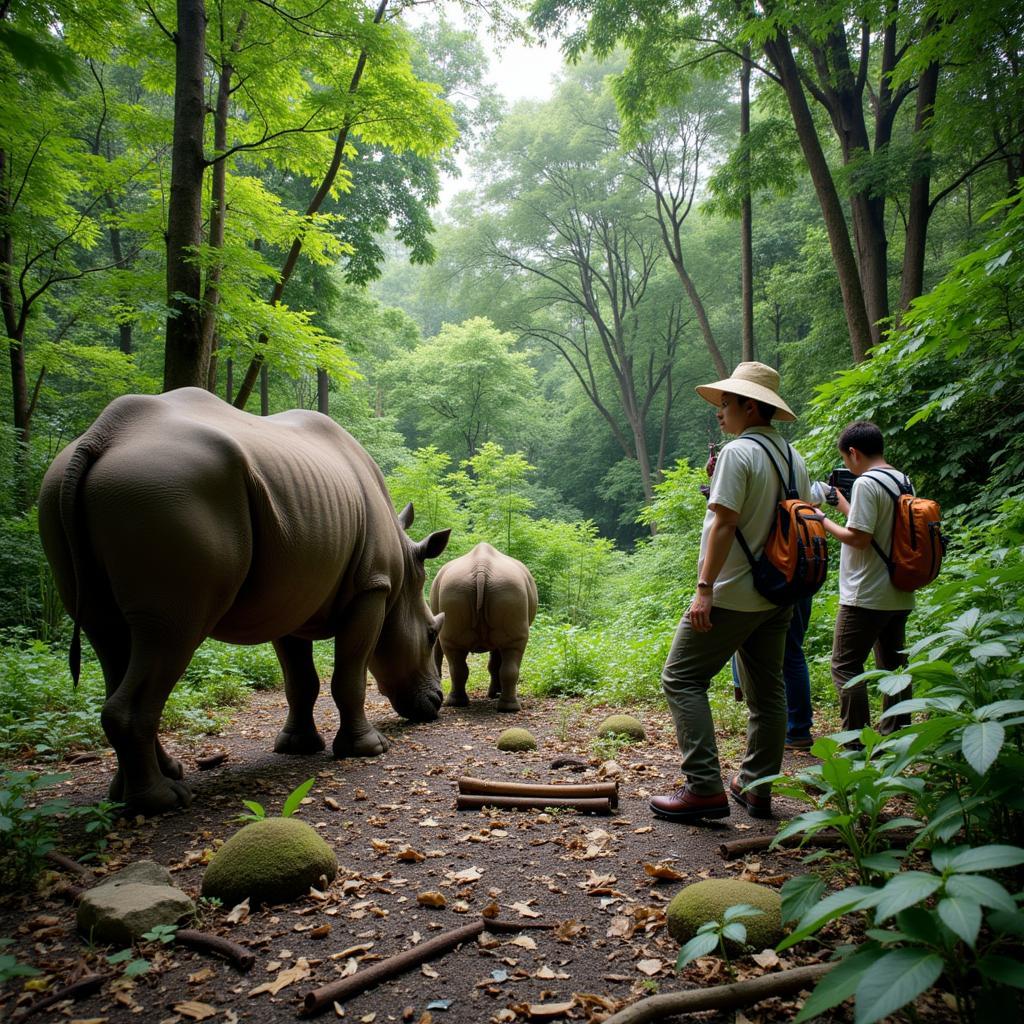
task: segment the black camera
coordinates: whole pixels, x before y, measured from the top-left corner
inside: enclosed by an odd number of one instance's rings
[[[856,479],[856,475],[846,468],[840,467],[832,470],[826,482],[831,486],[835,488],[843,494],[848,502],[851,497],[852,487]]]

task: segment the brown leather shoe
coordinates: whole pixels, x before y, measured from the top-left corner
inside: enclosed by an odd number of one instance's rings
[[[739,804],[744,807],[751,816],[757,818],[772,819],[771,798],[758,795],[751,791],[744,792],[739,780],[739,775],[734,775],[731,780],[729,790],[731,797]]]
[[[725,792],[708,796],[704,796],[693,793],[688,786],[683,785],[668,795],[653,796],[649,802],[649,806],[655,815],[672,821],[687,822],[702,819],[710,819],[726,817],[731,814]]]

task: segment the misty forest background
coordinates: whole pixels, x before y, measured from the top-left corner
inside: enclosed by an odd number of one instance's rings
[[[196,384],[255,414],[319,407],[353,433],[384,469],[396,506],[415,502],[414,536],[453,526],[450,559],[484,538],[527,563],[538,580],[542,605],[523,667],[524,690],[614,702],[659,697],[659,672],[675,625],[690,599],[704,503],[698,489],[716,420],[693,386],[726,375],[743,358],[773,364],[800,420],[786,430],[820,479],[836,464],[834,437],[849,419],[873,417],[887,434],[889,459],[943,506],[953,546],[941,580],[922,596],[911,626],[922,637],[973,606],[1018,615],[1022,591],[1024,218],[1019,181],[1024,169],[1024,9],[1008,0],[746,5],[614,0],[437,3],[202,0],[0,0],[0,292],[8,369],[0,377],[0,755],[48,757],[98,742],[102,679],[92,662],[74,693],[63,664],[68,628],[37,540],[34,501],[45,466],[117,395]],[[272,651],[205,644],[169,704],[165,725],[215,731],[223,710],[279,678]],[[487,32],[504,41],[525,30],[557,40],[571,58],[545,100],[507,104],[487,81]],[[816,604],[807,646],[822,724],[835,721],[827,666],[836,601],[836,570]],[[714,694],[722,724],[738,728],[744,713],[723,681]],[[439,209],[441,177],[462,170],[473,184]]]

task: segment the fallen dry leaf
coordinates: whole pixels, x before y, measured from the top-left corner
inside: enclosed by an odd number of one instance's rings
[[[197,984],[216,977],[216,973],[210,966],[206,966],[186,977],[189,984]]]
[[[676,881],[687,877],[687,873],[678,871],[670,865],[663,863],[644,863],[644,870],[647,875],[661,880]]]
[[[233,924],[243,923],[248,918],[250,911],[249,896],[233,907],[226,917],[227,922]]]
[[[542,916],[539,912],[532,910],[527,903],[519,901],[510,905],[510,909],[515,910],[521,917],[530,918],[537,918]]]
[[[572,1001],[555,1003],[542,1003],[526,1004],[524,1014],[533,1020],[547,1020],[565,1016],[575,1007],[576,1003]],[[521,1007],[514,1005],[513,1008],[519,1011]]]
[[[435,979],[440,977],[439,973],[428,964],[421,964],[421,973],[428,978]]]
[[[410,863],[417,863],[422,861],[427,858],[425,854],[409,846],[405,846],[396,854],[399,861]]]
[[[509,941],[511,945],[515,945],[522,948],[530,950],[535,950],[537,947],[536,943],[531,937],[524,935],[519,935]]]
[[[482,877],[482,870],[475,866],[473,866],[458,872],[452,873],[451,877],[456,881],[461,882],[474,882],[478,880]]]
[[[485,919],[492,919],[497,917],[500,913],[500,906],[496,901],[492,900],[489,904],[482,909],[481,916]]]
[[[205,1003],[190,1000],[174,1005],[173,1009],[178,1013],[193,1020],[201,1021],[215,1015],[219,1012],[216,1008]]]
[[[446,899],[443,894],[437,891],[427,891],[418,894],[416,898],[417,903],[423,906],[442,908],[446,906]]]
[[[329,796],[324,798],[324,804],[329,808],[336,811],[340,811],[341,807],[337,800]]]
[[[306,958],[300,957],[293,966],[282,970],[274,980],[261,984],[248,992],[249,997],[265,992],[274,995],[292,983],[305,979],[312,973]]]
[[[328,923],[324,923],[310,930],[309,937],[315,939],[323,939],[330,935],[332,931],[332,926]]]
[[[763,968],[768,969],[779,965],[779,958],[776,952],[771,949],[766,949],[758,953],[753,954],[752,958],[757,964]]]
[[[647,976],[651,977],[661,972],[665,965],[664,961],[655,958],[642,960],[637,963],[637,969]]]

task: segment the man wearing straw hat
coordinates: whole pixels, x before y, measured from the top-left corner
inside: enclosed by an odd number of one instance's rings
[[[770,784],[747,790],[747,786],[780,770],[787,728],[787,708],[782,666],[792,607],[775,605],[755,590],[749,559],[734,538],[740,530],[755,560],[763,550],[780,496],[779,469],[786,474],[791,460],[797,492],[805,501],[811,498],[811,487],[804,461],[770,424],[772,419],[792,421],[797,418],[779,394],[779,373],[761,362],[742,362],[726,380],[697,387],[698,394],[718,409],[717,419],[723,432],[739,436],[720,453],[715,467],[701,539],[696,586],[691,605],[679,623],[662,675],[662,685],[674,722],[686,783],[670,794],[654,796],[649,803],[656,816],[682,822],[725,817],[731,813],[722,778],[708,694],[711,681],[736,652],[742,665],[741,681],[749,712],[746,752],[739,773],[729,781],[729,794],[754,817],[771,818]]]

